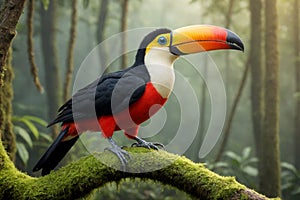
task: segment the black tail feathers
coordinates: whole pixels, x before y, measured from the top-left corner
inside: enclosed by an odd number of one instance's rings
[[[76,137],[66,141],[61,141],[68,132],[68,128],[67,128],[63,130],[62,130],[58,136],[52,144],[40,159],[33,169],[33,172],[38,171],[42,168],[42,174],[43,176],[49,174],[51,170],[53,170],[63,158],[66,154],[76,142],[79,136],[76,136]]]

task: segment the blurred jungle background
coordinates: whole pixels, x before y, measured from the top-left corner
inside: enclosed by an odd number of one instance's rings
[[[245,52],[223,51],[208,53],[220,71],[225,84],[227,99],[227,115],[222,135],[217,144],[205,158],[199,159],[198,153],[211,116],[211,99],[204,82],[198,75],[195,79],[194,72],[183,59],[175,62],[175,68],[182,73],[194,89],[201,111],[201,118],[197,119],[200,125],[196,138],[184,155],[195,162],[203,162],[211,169],[219,174],[227,176],[235,176],[238,181],[264,194],[275,196],[281,194],[284,199],[300,199],[300,63],[299,0],[280,0],[276,1],[266,0],[211,0],[207,1],[201,0],[110,0],[93,1],[89,0],[37,0],[28,2],[17,28],[18,34],[14,41],[12,50],[13,88],[12,119],[13,127],[11,131],[16,139],[2,138],[11,156],[14,157],[14,144],[16,148],[15,163],[20,170],[34,176],[39,176],[32,173],[32,168],[57,134],[60,127],[46,128],[47,123],[54,118],[59,107],[71,95],[74,78],[82,62],[96,45],[115,34],[136,28],[151,27],[165,27],[173,29],[194,24],[212,24],[225,27],[239,34],[245,44]],[[93,192],[87,199],[190,199],[190,197],[176,189],[154,182],[138,180],[127,180],[117,184],[110,184]],[[176,97],[172,96],[166,107],[168,121],[155,139],[165,144],[169,142],[177,128],[180,120],[180,109]],[[63,166],[88,154],[84,146],[79,141],[59,166]],[[134,54],[128,54],[114,61],[108,71],[117,70],[132,63]],[[106,62],[105,54],[127,48],[127,38],[120,44],[116,44],[114,49],[103,49],[102,64]],[[131,144],[119,133],[118,144]],[[135,40],[141,41],[142,37]]]

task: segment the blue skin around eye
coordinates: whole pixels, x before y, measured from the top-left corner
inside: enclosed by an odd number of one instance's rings
[[[162,36],[158,38],[158,43],[162,45],[165,45],[167,43],[167,39],[163,36]]]

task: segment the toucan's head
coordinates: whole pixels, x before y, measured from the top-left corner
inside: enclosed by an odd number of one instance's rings
[[[168,29],[158,29],[148,34],[143,40],[139,48],[136,58],[136,62],[145,63],[148,55],[157,52],[151,57],[161,55],[160,58],[168,59],[173,62],[178,56],[207,51],[222,49],[231,49],[243,51],[244,50],[244,46],[241,40],[238,35],[227,29],[215,26],[209,25],[194,25],[180,28],[172,31]]]

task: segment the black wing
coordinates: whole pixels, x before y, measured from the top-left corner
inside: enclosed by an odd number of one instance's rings
[[[47,126],[50,126],[56,123],[63,122],[73,122],[75,117],[76,120],[87,119],[94,117],[95,115],[98,117],[104,115],[109,115],[113,113],[117,113],[125,109],[130,105],[138,100],[143,94],[145,90],[146,83],[150,81],[149,74],[144,65],[139,67],[132,67],[125,70],[116,72],[109,74],[104,75],[100,78],[83,88],[73,95],[73,97],[62,106],[60,107],[58,117]]]

